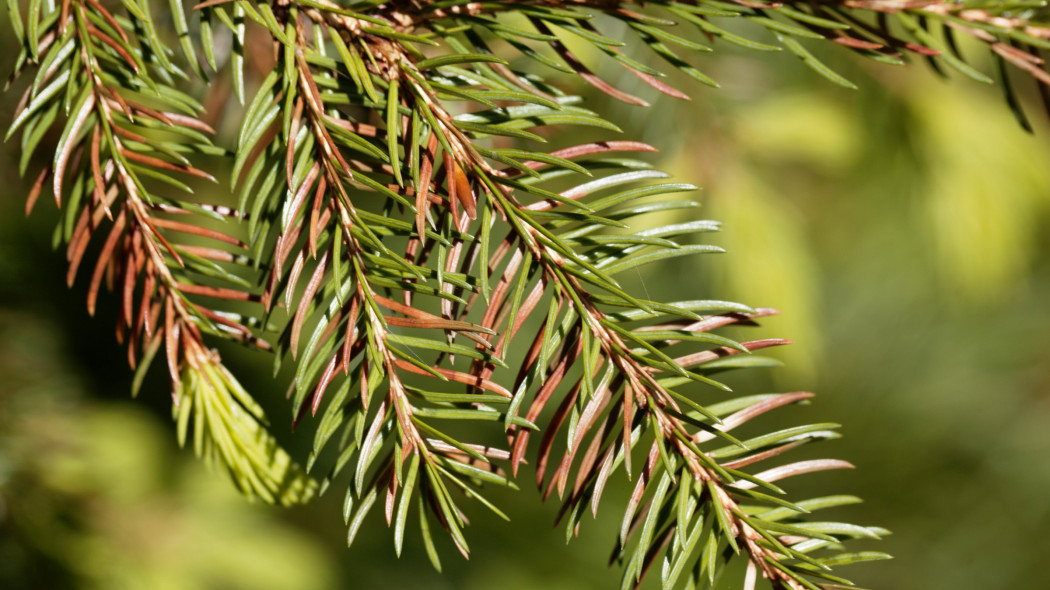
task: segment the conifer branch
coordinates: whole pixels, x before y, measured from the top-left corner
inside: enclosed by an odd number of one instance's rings
[[[103,6],[90,1],[65,1],[50,14],[37,4],[29,16],[29,52],[39,60],[38,74],[23,98],[8,136],[23,127],[23,150],[30,153],[52,125],[63,131],[52,166],[41,175],[29,199],[28,211],[50,176],[55,203],[66,212],[55,236],[67,245],[68,282],[72,284],[96,234],[106,235],[92,270],[87,298],[88,312],[93,314],[103,281],[121,297],[116,338],[127,341],[129,363],[136,369],[135,392],[161,347],[167,361],[180,444],[185,442],[191,417],[194,424],[194,447],[197,454],[222,463],[243,492],[270,502],[293,503],[308,499],[315,488],[262,425],[265,420],[260,408],[223,365],[218,353],[205,346],[204,334],[269,349],[238,315],[206,305],[197,299],[253,301],[249,281],[218,263],[242,264],[244,244],[219,230],[206,229],[200,217],[229,218],[232,211],[163,196],[173,187],[191,192],[173,173],[214,180],[211,175],[194,166],[188,156],[216,152],[207,139],[214,131],[195,117],[199,105],[170,86],[171,76],[182,74],[168,59],[147,11],[121,21]],[[231,247],[233,251],[182,244],[190,236]],[[64,125],[56,121],[62,111],[68,114]],[[163,105],[172,111],[156,109],[147,103]]]
[[[1027,126],[1010,77],[1017,70],[1050,91],[1042,51],[1050,47],[1050,20],[1041,5],[847,0],[824,2],[550,0],[345,2],[326,0],[208,0],[197,5],[169,4],[175,38],[158,29],[149,1],[126,1],[113,11],[96,0],[54,2],[6,3],[22,48],[16,70],[36,70],[8,133],[23,131],[22,172],[51,128],[62,131],[51,167],[40,174],[27,203],[29,210],[49,183],[64,216],[55,241],[66,244],[70,283],[81,266],[92,266],[87,305],[92,312],[104,280],[121,302],[118,332],[140,377],[162,347],[167,360],[181,443],[193,432],[196,452],[226,465],[242,490],[283,504],[309,498],[315,486],[275,444],[260,410],[206,343],[216,337],[274,351],[278,363],[295,363],[290,392],[295,423],[318,416],[308,468],[326,469],[322,491],[349,469],[345,513],[351,542],[379,500],[399,553],[413,508],[429,555],[441,567],[431,525],[435,518],[462,554],[469,553],[459,493],[504,516],[482,493],[484,484],[510,486],[527,457],[536,456],[536,481],[546,498],[557,492],[568,538],[575,534],[588,507],[596,513],[609,479],[620,470],[634,483],[612,558],[624,562],[623,587],[635,586],[658,560],[664,587],[710,587],[731,555],[747,559],[747,587],[763,576],[777,588],[831,588],[846,583],[829,567],[886,556],[845,551],[842,541],[883,535],[879,528],[813,520],[809,513],[858,501],[847,495],[788,501],[776,481],[851,465],[830,459],[774,463],[802,444],[838,437],[832,424],[804,425],[752,436],[736,430],[783,406],[807,402],[812,394],[800,392],[733,398],[715,376],[723,370],[775,364],[754,352],[788,342],[776,338],[735,342],[716,331],[755,322],[773,311],[718,301],[661,302],[625,290],[617,275],[669,259],[719,251],[697,240],[717,223],[691,220],[638,231],[648,213],[692,209],[677,193],[692,190],[633,157],[656,149],[638,142],[605,139],[558,150],[538,148],[551,127],[574,124],[617,133],[619,129],[560,88],[572,77],[625,104],[649,103],[600,77],[594,59],[572,48],[583,41],[665,96],[690,98],[610,32],[613,21],[663,61],[703,84],[718,85],[693,62],[719,40],[759,51],[789,51],[833,83],[854,86],[811,52],[810,44],[827,40],[882,63],[899,64],[915,56],[985,83],[994,81],[963,57],[963,37],[990,51],[1011,108]],[[174,89],[177,81],[223,69],[228,60],[235,94],[247,103],[232,159],[236,211],[171,196],[195,178],[212,180],[200,157],[221,155],[194,99]],[[249,29],[266,35],[275,60],[252,98],[245,96]],[[460,431],[470,422],[496,422],[507,437],[506,449],[465,442]],[[224,27],[233,41],[229,56],[214,49]],[[520,56],[539,69],[522,71]]]

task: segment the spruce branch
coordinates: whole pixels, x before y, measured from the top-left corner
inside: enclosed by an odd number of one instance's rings
[[[701,371],[687,370],[737,350],[750,351],[776,342],[752,342],[672,359],[661,350],[701,331],[685,329],[657,346],[611,319],[582,284],[602,290],[605,304],[650,311],[649,306],[624,292],[611,274],[638,264],[711,248],[682,246],[668,239],[698,227],[662,228],[615,252],[611,239],[582,254],[555,232],[565,226],[578,230],[572,237],[591,237],[601,226],[623,223],[598,217],[584,196],[640,177],[631,172],[557,192],[539,188],[545,167],[590,173],[571,158],[636,146],[579,147],[562,154],[521,153],[522,158],[501,157],[478,140],[498,135],[538,139],[528,128],[558,122],[601,121],[581,112],[556,120],[567,103],[553,87],[528,82],[508,69],[475,34],[465,43],[446,37],[456,54],[426,58],[411,42],[415,24],[388,13],[389,30],[378,31],[334,7],[308,5],[300,18],[297,5],[281,2],[269,18],[264,4],[258,10],[275,43],[278,65],[248,109],[237,170],[250,179],[241,190],[243,206],[280,214],[258,242],[275,243],[276,256],[264,298],[269,304],[282,286],[289,309],[295,308],[286,346],[296,356],[303,324],[314,310],[324,310],[295,378],[297,421],[309,395],[313,414],[339,372],[345,381],[324,413],[311,464],[339,426],[344,432],[341,452],[326,483],[356,456],[357,467],[344,510],[352,539],[381,489],[386,489],[386,521],[395,525],[395,546],[400,551],[414,486],[419,488],[418,511],[429,556],[438,564],[425,513],[428,507],[466,555],[465,516],[455,505],[441,475],[500,514],[471,487],[437,463],[475,479],[508,483],[491,461],[430,426],[420,417],[477,419],[486,414],[504,421],[515,447],[508,456],[516,473],[529,439],[515,415],[533,383],[544,382],[524,422],[530,427],[573,364],[583,359],[582,377],[565,397],[545,438],[538,476],[542,484],[551,441],[568,415],[571,441],[552,479],[563,492],[580,442],[612,401],[610,414],[590,444],[567,507],[573,509],[569,530],[575,531],[588,495],[579,493],[585,482],[607,481],[613,463],[630,463],[633,445],[648,433],[653,437],[648,457],[625,516],[620,554],[644,513],[647,517],[624,575],[625,586],[637,582],[673,537],[664,583],[673,587],[689,558],[708,565],[720,542],[693,558],[703,519],[690,528],[686,509],[656,523],[672,480],[686,503],[720,524],[707,527],[708,539],[721,539],[778,587],[812,587],[811,576],[828,576],[825,565],[792,545],[814,541],[837,543],[836,537],[794,526],[791,542],[778,540],[776,524],[745,513],[739,497],[802,509],[738,483],[757,482],[780,493],[770,482],[720,465],[697,447],[697,433],[713,432],[746,449],[747,445],[716,427],[719,417],[661,382],[659,373],[719,386]],[[491,380],[512,339],[547,293],[553,293],[543,330],[533,342],[512,394]],[[408,241],[404,257],[395,255],[364,224],[350,194],[362,188],[385,197],[384,216],[394,218],[396,209],[407,209],[415,223],[386,229]],[[424,391],[413,401],[400,372],[473,385],[472,395]],[[550,42],[575,72],[610,95],[640,104],[598,80],[557,41]],[[445,342],[401,337],[389,331],[390,324],[444,331]],[[441,102],[451,97],[491,109],[456,118]],[[495,290],[469,281],[475,263],[487,280],[512,251]],[[840,461],[784,467],[779,477],[844,466]],[[492,223],[503,219],[508,234],[487,263]],[[489,301],[480,326],[463,320],[479,297]],[[512,404],[504,414],[492,410],[482,398],[494,390]],[[474,358],[468,373],[440,366],[458,354]],[[660,191],[644,189],[603,203],[607,207]],[[428,367],[412,347],[439,351],[438,362]],[[440,316],[418,311],[421,298],[436,298]],[[424,430],[451,444],[460,456],[440,455],[442,440],[423,438]],[[371,395],[385,378],[387,394],[373,411]],[[402,305],[377,293],[376,285],[401,293]],[[310,259],[317,262],[301,294],[298,284]],[[472,335],[475,352],[454,343],[458,334]],[[364,477],[386,444],[389,448],[366,485]],[[342,60],[326,59],[326,39],[330,39]],[[861,536],[877,536],[877,530],[843,525]],[[362,108],[366,115],[355,117],[337,104]],[[552,35],[541,19],[532,19],[540,35]],[[523,107],[501,107],[492,100],[521,101]],[[512,300],[504,299],[516,274],[518,287]],[[539,277],[527,298],[522,296],[532,275]],[[652,490],[648,506],[636,514],[641,498]],[[552,333],[561,310],[560,345]],[[359,384],[361,395],[348,400],[351,383]],[[371,110],[386,128],[367,123]],[[271,188],[259,199],[254,182]],[[589,489],[595,510],[602,492]],[[349,270],[331,286],[341,263]],[[485,338],[503,332],[495,347]],[[426,264],[437,249],[437,267]],[[774,449],[751,461],[780,454]],[[287,273],[284,261],[296,253]],[[518,194],[537,200],[522,204]],[[498,170],[489,160],[510,166]]]
[[[52,127],[62,130],[52,165],[40,175],[26,206],[29,212],[50,178],[56,204],[64,211],[64,219],[56,230],[56,239],[67,244],[68,282],[72,284],[96,234],[106,236],[93,266],[87,297],[88,312],[93,314],[103,281],[121,297],[116,338],[127,341],[129,364],[136,369],[136,392],[153,358],[163,348],[168,367],[180,444],[185,442],[191,417],[194,424],[195,453],[223,464],[244,493],[272,502],[293,503],[310,498],[315,486],[266,431],[261,409],[223,365],[218,353],[206,347],[204,334],[269,349],[239,315],[204,304],[199,298],[252,302],[251,283],[222,264],[244,265],[243,242],[219,230],[207,228],[202,218],[224,220],[238,215],[226,209],[167,197],[171,187],[192,192],[175,174],[215,180],[193,164],[189,156],[217,153],[208,140],[212,128],[195,118],[200,106],[168,84],[181,73],[169,60],[148,12],[133,13],[121,20],[97,2],[64,2],[50,12],[36,4],[28,19],[28,52],[39,65],[34,82],[26,91],[8,136],[23,127],[23,170],[42,136]],[[187,238],[203,238],[219,247],[185,243]],[[68,115],[64,125],[56,120],[62,111]]]
[[[724,370],[775,365],[755,352],[787,340],[737,341],[716,332],[726,326],[753,324],[773,311],[718,301],[659,302],[626,290],[618,276],[672,258],[719,251],[697,239],[719,227],[712,221],[678,222],[642,230],[652,213],[691,210],[696,204],[676,196],[695,187],[673,182],[634,156],[656,149],[638,142],[604,139],[553,151],[539,147],[553,126],[575,125],[606,133],[620,130],[562,88],[574,78],[617,100],[642,107],[649,102],[603,80],[590,53],[611,58],[656,91],[680,99],[690,98],[610,32],[613,21],[665,63],[705,85],[718,85],[694,63],[720,40],[758,51],[788,51],[835,84],[854,86],[811,52],[810,45],[827,40],[877,62],[899,64],[915,56],[985,83],[994,81],[963,56],[964,38],[989,51],[1009,105],[1027,126],[1010,78],[1017,70],[1036,81],[1045,98],[1050,81],[1041,52],[1050,47],[1050,18],[1039,4],[866,1],[801,2],[564,0],[340,2],[328,0],[211,0],[195,5],[168,3],[174,37],[157,25],[150,2],[128,0],[112,11],[96,1],[30,2],[28,15],[15,0],[6,3],[22,48],[16,70],[35,71],[10,132],[23,131],[23,172],[50,129],[61,130],[52,165],[40,174],[27,204],[30,209],[48,183],[64,215],[55,240],[66,245],[72,279],[100,241],[87,294],[92,312],[104,279],[122,303],[118,333],[140,375],[164,347],[182,443],[193,433],[196,452],[226,466],[239,486],[252,495],[284,503],[309,498],[315,486],[276,445],[255,402],[206,344],[216,337],[274,351],[278,364],[295,364],[289,396],[296,425],[317,416],[308,469],[325,469],[321,491],[345,473],[348,542],[379,503],[400,552],[413,508],[430,558],[440,568],[433,520],[467,556],[465,496],[504,516],[483,494],[485,483],[511,487],[526,457],[536,456],[536,481],[545,498],[558,493],[567,538],[577,533],[587,507],[596,514],[609,479],[621,471],[633,484],[612,558],[624,563],[623,587],[634,586],[659,561],[663,587],[710,587],[732,555],[747,560],[746,588],[763,576],[776,588],[833,588],[845,583],[831,567],[886,556],[845,550],[845,540],[882,536],[880,528],[816,520],[809,513],[858,501],[846,495],[791,501],[776,483],[799,475],[851,467],[835,459],[789,461],[784,455],[803,444],[837,437],[834,424],[812,424],[751,434],[770,411],[810,399],[806,392],[734,397],[716,376]],[[175,89],[177,81],[218,73],[228,60],[236,96],[247,102],[232,158],[236,211],[177,195],[193,176],[210,181],[201,157],[222,156],[194,98]],[[249,32],[262,33],[275,60],[252,97],[248,97]],[[472,422],[495,422],[507,440],[505,449],[461,436]],[[215,50],[223,28],[233,41],[228,56]]]

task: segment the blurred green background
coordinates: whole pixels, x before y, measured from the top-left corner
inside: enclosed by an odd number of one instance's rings
[[[649,111],[588,99],[633,137],[662,147],[657,164],[702,187],[703,215],[726,223],[714,240],[730,253],[660,268],[641,279],[650,288],[774,307],[784,312],[750,335],[789,337],[797,342],[780,354],[787,367],[734,380],[737,391],[817,391],[815,404],[784,413],[785,425],[826,420],[843,423],[845,438],[806,452],[851,460],[858,470],[803,477],[788,491],[860,494],[867,503],[841,512],[845,520],[888,527],[895,534],[867,547],[892,553],[896,559],[842,570],[862,587],[904,589],[1050,588],[1050,362],[1050,123],[1036,116],[1034,137],[1021,131],[996,91],[962,79],[940,80],[920,62],[907,69],[865,65],[833,52],[829,61],[861,87],[857,92],[834,87],[788,56],[748,55],[723,47],[697,64],[724,86],[719,91],[683,82],[695,98],[689,104],[658,98],[608,64],[599,71],[619,86],[658,102]],[[534,489],[496,494],[514,520],[509,525],[479,513],[469,532],[473,558],[465,563],[446,546],[443,575],[432,572],[419,545],[408,544],[405,557],[396,561],[389,533],[376,513],[348,551],[338,491],[303,509],[281,510],[245,503],[220,474],[212,474],[176,446],[169,415],[170,396],[161,380],[132,402],[124,353],[113,340],[113,301],[92,320],[84,313],[83,286],[65,289],[63,256],[49,247],[55,207],[44,201],[27,222],[22,212],[27,183],[17,177],[17,141],[2,146],[0,173],[6,189],[0,201],[0,588],[211,589],[599,589],[615,587],[619,572],[604,566],[619,517],[612,497],[596,522],[586,521],[580,538],[565,547],[562,530],[551,527],[557,506],[540,504]],[[269,358],[238,356],[233,361],[250,390],[279,406],[284,387],[267,379]],[[288,431],[286,412],[271,412],[279,431]],[[17,97],[7,95],[0,112],[10,113]],[[14,57],[9,51],[0,61],[7,72]]]

